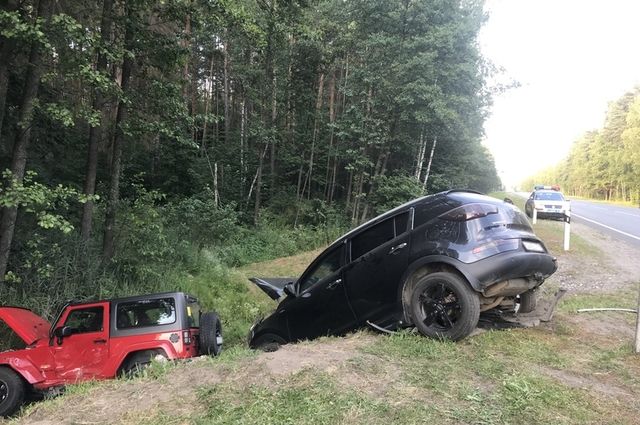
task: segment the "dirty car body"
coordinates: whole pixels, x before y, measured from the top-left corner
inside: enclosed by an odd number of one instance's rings
[[[452,190],[417,199],[379,216],[343,235],[319,255],[299,278],[282,279],[256,278],[251,279],[271,297],[280,300],[275,312],[253,324],[249,336],[249,346],[256,348],[330,335],[339,335],[368,325],[389,330],[415,325],[420,332],[428,336],[456,340],[466,337],[477,325],[480,312],[496,308],[513,310],[519,305],[532,309],[531,299],[535,299],[535,291],[557,268],[556,261],[533,231],[525,215],[514,205],[471,191]]]
[[[0,306],[0,416],[10,415],[16,411],[30,392],[43,393],[62,386],[89,380],[112,378],[121,373],[130,373],[143,367],[158,356],[168,359],[183,359],[206,353],[216,355],[219,351],[223,339],[216,313],[201,313],[197,299],[181,292],[173,292],[83,303],[69,303],[63,307],[53,325],[29,310],[17,307]]]

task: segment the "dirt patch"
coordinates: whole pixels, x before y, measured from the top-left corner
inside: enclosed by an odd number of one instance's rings
[[[267,372],[274,376],[285,376],[297,373],[303,369],[311,367],[329,372],[334,371],[358,353],[358,348],[371,341],[371,337],[362,333],[343,339],[328,339],[324,342],[320,340],[316,342],[288,345],[281,347],[277,352],[264,354],[259,357],[257,364],[262,365]]]
[[[553,279],[563,287],[573,292],[611,292],[632,287],[640,280],[640,249],[580,223],[574,223],[571,230],[592,245],[595,252],[591,255],[579,255],[570,251],[559,256],[558,263],[558,271],[553,275]]]
[[[539,367],[539,372],[544,375],[548,376],[555,379],[572,388],[576,388],[588,390],[617,400],[622,399],[628,402],[635,404],[635,396],[626,389],[615,384],[606,382],[593,375],[587,376],[574,374],[570,372],[561,370],[543,367]]]
[[[26,415],[16,420],[17,424],[82,424],[136,422],[155,411],[168,411],[162,407],[170,406],[171,414],[188,416],[196,409],[198,389],[217,384],[230,384],[240,387],[247,387],[251,385],[274,386],[279,381],[308,368],[319,370],[334,376],[343,376],[342,371],[349,369],[349,361],[362,355],[358,349],[373,340],[373,336],[365,333],[359,333],[346,338],[325,340],[284,346],[276,353],[263,353],[236,363],[232,366],[203,358],[174,366],[156,378],[148,377],[124,381],[109,381],[101,382],[83,391],[72,393],[48,403],[39,404]],[[378,385],[371,381],[371,387]]]

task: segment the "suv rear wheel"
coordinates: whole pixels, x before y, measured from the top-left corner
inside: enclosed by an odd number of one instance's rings
[[[12,370],[5,367],[0,367],[0,417],[9,416],[16,412],[23,403],[25,395],[25,386],[24,382],[20,376]]]
[[[480,308],[479,297],[461,277],[453,273],[447,272],[437,272],[425,276],[418,281],[412,293],[410,306],[413,320],[416,327],[425,336],[437,338],[444,338],[456,341],[468,336],[476,327],[479,319]]]

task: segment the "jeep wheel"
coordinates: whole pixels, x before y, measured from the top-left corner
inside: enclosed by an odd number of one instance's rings
[[[528,313],[532,312],[536,309],[537,303],[537,293],[533,289],[523,293],[517,296],[516,301],[519,305],[519,307],[517,310],[518,313]]]
[[[158,357],[161,357],[166,360],[166,355],[156,351],[143,351],[134,354],[125,362],[120,371],[121,375],[128,378],[132,378],[141,375],[144,370],[150,365],[152,361]]]
[[[425,276],[417,283],[412,294],[410,307],[414,324],[423,335],[436,338],[444,338],[456,341],[468,336],[476,327],[478,323],[480,310],[479,297],[462,278],[455,274],[447,272],[437,272]]]
[[[199,336],[200,350],[200,354],[216,356],[219,355],[222,349],[223,341],[221,323],[218,315],[214,312],[203,313],[200,319],[200,332]]]
[[[251,344],[252,348],[266,352],[274,352],[278,350],[282,344],[286,344],[286,341],[278,335],[269,333],[258,336]]]
[[[21,377],[12,370],[5,367],[0,367],[0,417],[10,416],[18,410],[24,401],[25,393],[25,385]]]

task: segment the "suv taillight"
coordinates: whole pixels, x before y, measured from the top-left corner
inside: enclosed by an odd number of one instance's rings
[[[439,218],[449,221],[454,221],[461,222],[475,219],[485,217],[491,214],[498,214],[498,207],[490,204],[474,203],[476,204],[468,204],[460,206],[439,216]]]
[[[188,330],[184,330],[183,333],[183,340],[184,344],[191,344],[192,340],[191,332]]]

